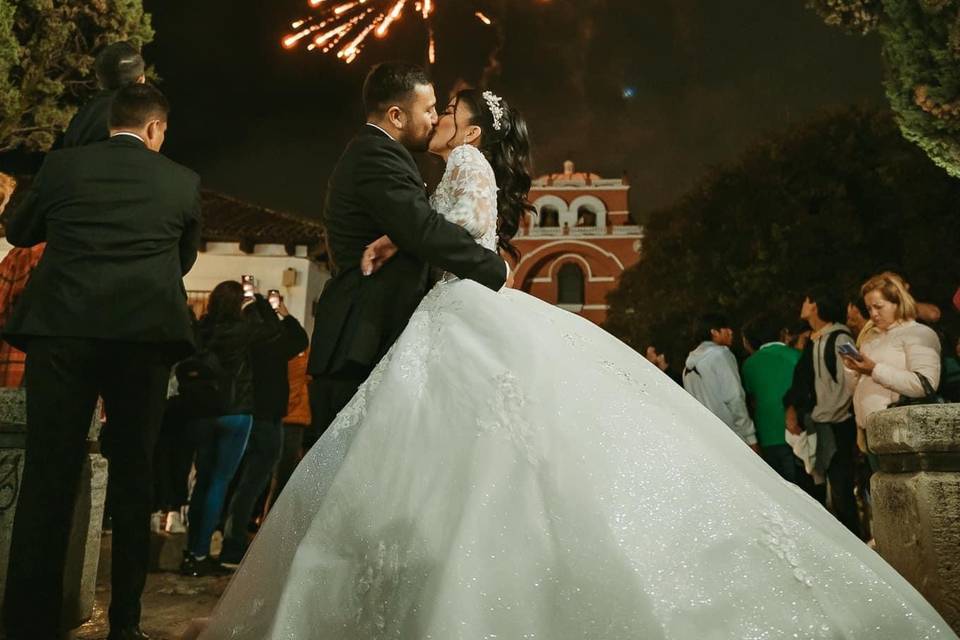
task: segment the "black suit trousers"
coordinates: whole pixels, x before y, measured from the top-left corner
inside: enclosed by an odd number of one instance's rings
[[[63,574],[71,521],[87,450],[86,439],[98,396],[102,396],[110,433],[109,480],[113,521],[112,558],[112,600],[109,613],[111,628],[138,625],[140,616],[140,598],[145,584],[149,554],[149,524],[152,501],[152,472],[154,447],[162,418],[170,365],[161,345],[78,338],[35,338],[30,341],[25,374],[27,397],[27,441],[23,475],[13,530],[3,618],[10,638],[55,638],[62,627]]]

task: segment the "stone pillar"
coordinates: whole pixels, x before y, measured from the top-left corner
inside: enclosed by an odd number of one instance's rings
[[[107,479],[107,461],[98,453],[90,453],[84,466],[71,531],[65,568],[64,591],[64,623],[69,628],[78,627],[92,616],[99,557]],[[0,388],[0,602],[6,586],[6,573],[9,556],[12,529],[22,474],[26,439],[26,405],[24,389]],[[95,413],[88,440],[94,442],[99,433],[99,419]]]
[[[873,503],[873,530],[878,552],[925,596],[954,630],[960,632],[960,404],[945,404],[902,407],[879,412],[870,418],[867,429],[869,449],[879,457],[880,470],[871,480]]]

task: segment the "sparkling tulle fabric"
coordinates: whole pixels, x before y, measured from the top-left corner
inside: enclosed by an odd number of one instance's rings
[[[437,285],[423,301],[401,338],[303,461],[273,509],[219,605],[201,640],[419,640],[850,639],[956,638],[923,598],[878,556],[803,493],[784,482],[715,417],[642,357],[593,324],[518,291],[493,292],[473,282],[452,280]],[[440,196],[458,220],[469,211]],[[488,234],[494,218],[472,230],[478,240]]]

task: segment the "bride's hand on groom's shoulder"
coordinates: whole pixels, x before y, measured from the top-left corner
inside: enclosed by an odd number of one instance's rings
[[[361,265],[362,273],[366,276],[371,275],[377,271],[398,252],[398,247],[385,235],[368,245],[361,259]]]

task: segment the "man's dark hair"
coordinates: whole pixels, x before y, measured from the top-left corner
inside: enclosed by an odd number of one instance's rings
[[[709,313],[700,316],[697,322],[694,338],[699,342],[712,341],[712,331],[718,331],[727,328],[733,328],[727,318],[720,314]]]
[[[854,305],[860,312],[864,319],[870,319],[870,313],[863,296],[859,295],[859,291],[856,291],[853,296],[849,299],[848,304]]]
[[[417,65],[403,62],[385,62],[372,67],[365,80],[363,87],[363,103],[366,115],[381,114],[392,105],[404,103],[410,99],[416,87],[420,85],[430,85],[431,81],[425,70]]]
[[[145,62],[138,49],[128,42],[117,42],[107,46],[97,56],[94,66],[97,78],[101,86],[107,90],[116,90],[134,83],[145,74]]]
[[[817,305],[817,313],[821,320],[831,323],[845,322],[846,318],[846,305],[843,299],[837,293],[830,289],[824,288],[815,288],[808,291],[806,295],[806,299]]]
[[[779,341],[783,324],[780,319],[768,313],[762,313],[749,321],[742,329],[742,334],[747,343],[756,351],[765,344]]]
[[[170,110],[169,103],[164,95],[153,86],[145,84],[133,84],[120,89],[114,97],[110,108],[109,125],[111,129],[141,129],[152,120],[157,119],[166,121]]]

